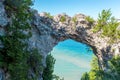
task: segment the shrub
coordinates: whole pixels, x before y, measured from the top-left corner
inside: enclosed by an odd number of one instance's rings
[[[65,16],[61,16],[60,21],[61,22],[65,22],[66,21],[66,17]]]
[[[120,31],[118,30],[117,29],[117,28],[119,24],[115,18],[111,16],[112,14],[110,10],[111,9],[107,10],[103,10],[99,15],[97,23],[93,29],[93,32],[96,32],[101,31],[102,32],[101,35],[102,37],[106,37],[110,38],[109,43],[113,43],[117,41],[119,38],[120,40],[120,34],[119,36]]]
[[[75,24],[77,22],[77,18],[75,17],[73,17],[72,20]]]
[[[109,71],[105,72],[101,69],[99,67],[97,58],[94,58],[92,61],[91,67],[92,65],[90,72],[88,73],[84,73],[81,79],[82,80],[119,80],[120,78],[120,67],[119,69],[120,63],[120,56],[116,56],[118,57],[114,57],[110,60],[109,61],[108,66],[109,64]]]
[[[116,79],[114,80],[119,80],[120,78],[120,66],[119,68],[120,64],[120,56],[119,55],[114,57],[109,61],[110,71],[109,73],[112,73],[109,75],[111,75]]]
[[[46,16],[51,19],[53,19],[53,17],[50,13],[46,13]]]
[[[90,25],[93,25],[94,21],[95,23],[94,19],[89,16],[88,15],[85,19],[87,20],[85,21],[88,21]]]
[[[96,32],[100,31],[103,27],[107,25],[107,24],[111,18],[112,13],[111,13],[110,9],[108,10],[102,10],[102,12],[100,14],[99,12],[97,24],[94,29],[94,32]]]

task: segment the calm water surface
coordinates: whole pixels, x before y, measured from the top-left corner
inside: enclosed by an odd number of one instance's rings
[[[56,60],[55,66],[54,73],[62,78],[63,76],[64,78],[64,80],[80,80],[81,77],[83,73],[89,71],[90,69],[90,61],[92,60],[93,52],[88,50],[90,49],[90,47],[84,44],[77,42],[73,40],[70,39],[59,43],[56,47],[55,46],[52,52],[51,52],[54,57]]]

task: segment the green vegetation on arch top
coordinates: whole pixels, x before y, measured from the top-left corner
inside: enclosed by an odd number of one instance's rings
[[[111,12],[110,9],[108,10],[104,10],[100,13],[98,17],[97,24],[94,26],[93,31],[95,33],[101,31],[101,35],[102,37],[106,37],[110,38],[109,43],[113,43],[120,39],[120,30],[117,30],[117,28],[119,25],[119,24],[115,18],[113,17]]]
[[[65,16],[61,16],[60,21],[61,23],[62,21],[62,23],[66,21],[66,17]]]

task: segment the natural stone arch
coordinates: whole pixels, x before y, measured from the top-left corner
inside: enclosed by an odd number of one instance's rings
[[[78,14],[74,16],[77,18],[77,19],[75,23],[73,22],[71,17],[70,17],[65,14],[61,14],[53,17],[53,20],[44,14],[46,13],[38,14],[38,12],[34,10],[29,10],[32,11],[34,13],[33,17],[33,21],[31,22],[32,28],[31,33],[32,31],[32,36],[28,41],[29,45],[29,49],[33,48],[37,48],[40,51],[44,58],[43,59],[43,65],[45,65],[45,62],[47,54],[51,51],[52,51],[53,47],[59,43],[59,42],[64,40],[69,39],[69,38],[79,42],[84,43],[92,47],[93,49],[94,54],[98,57],[99,61],[99,63],[100,67],[104,70],[107,70],[104,68],[107,68],[107,61],[114,55],[120,54],[120,44],[119,42],[111,45],[107,43],[109,39],[107,38],[101,38],[100,36],[100,32],[96,33],[94,33],[91,31],[93,26],[86,21],[85,18],[86,16],[82,14]],[[0,3],[0,35],[4,35],[5,31],[4,29],[6,25],[10,22],[10,18],[7,18],[7,14],[4,8],[3,1],[5,0],[2,0]],[[1,68],[0,71],[0,79],[1,77],[1,76],[5,76],[4,72]],[[63,22],[61,22],[61,16],[63,16],[67,19]],[[4,47],[3,46],[0,41],[0,47]],[[42,79],[41,75],[39,80],[43,80]]]
[[[37,11],[34,11],[34,15],[32,24],[33,26],[33,37],[28,41],[32,41],[30,42],[30,47],[37,47],[42,53],[44,57],[44,62],[48,53],[52,51],[53,47],[59,43],[60,42],[67,39],[72,39],[81,43],[83,43],[89,45],[91,47],[92,47],[94,53],[98,58],[100,67],[104,70],[106,70],[107,66],[107,61],[112,58],[113,55],[118,54],[120,53],[118,52],[120,51],[114,52],[120,48],[120,43],[117,43],[112,45],[108,44],[108,42],[109,38],[104,38],[100,37],[100,32],[96,33],[94,33],[92,32],[92,28],[94,24],[92,25],[88,22],[85,20],[86,16],[82,14],[78,14],[73,17],[76,17],[76,21],[75,24],[72,20],[72,17],[67,16],[69,15],[64,14],[60,14],[53,17],[53,19],[52,19],[45,15],[47,14],[45,13],[38,14]],[[66,20],[63,22],[60,21],[62,15],[63,16],[64,16]],[[113,52],[113,49],[117,49],[115,50]],[[116,48],[113,47],[116,46]],[[32,42],[32,45],[31,43]]]

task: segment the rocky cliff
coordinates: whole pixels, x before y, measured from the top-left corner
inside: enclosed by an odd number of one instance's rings
[[[52,51],[52,50],[58,43],[67,39],[72,39],[81,43],[83,43],[89,45],[93,50],[94,54],[98,57],[100,66],[103,70],[107,70],[107,61],[112,58],[113,55],[117,55],[120,54],[120,45],[119,41],[113,44],[109,44],[108,42],[109,38],[105,37],[104,38],[100,37],[100,33],[102,32],[94,33],[93,34],[92,29],[94,25],[93,23],[92,25],[87,21],[85,20],[86,16],[83,14],[77,14],[73,17],[71,17],[65,14],[59,14],[55,16],[53,16],[53,18],[48,17],[46,14],[47,13],[41,13],[39,14],[36,10],[32,10],[31,8],[31,10],[34,14],[32,18],[32,23],[31,21],[32,28],[31,33],[32,31],[32,37],[27,41],[29,45],[29,49],[36,48],[39,50],[43,57],[43,64],[45,67],[46,63],[45,64],[47,54]],[[7,16],[6,10],[5,10],[3,2],[5,0],[0,0],[0,35],[4,35],[5,31],[4,29],[6,25],[10,23],[10,19]],[[3,76],[5,75],[4,70],[0,69],[0,80],[3,80]],[[3,47],[2,43],[0,41],[0,47]],[[42,80],[42,78],[40,75],[39,80]],[[65,18],[63,19],[61,21],[61,18]],[[74,20],[72,19],[75,18]]]

